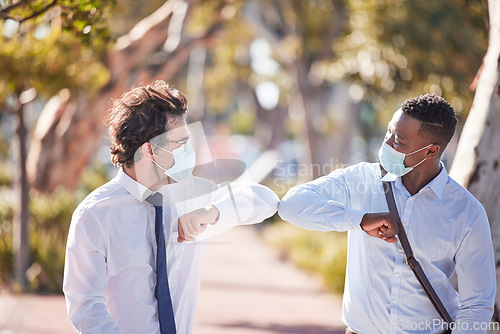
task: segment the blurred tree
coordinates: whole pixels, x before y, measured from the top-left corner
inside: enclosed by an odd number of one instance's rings
[[[280,104],[289,105],[288,115],[281,113],[279,108],[273,110],[257,109],[261,127],[271,133],[275,130],[269,117],[274,114],[275,121],[286,118],[289,125],[288,129],[296,136],[298,145],[303,147],[297,151],[299,161],[305,169],[298,176],[305,180],[316,177],[325,173],[320,166],[326,166],[332,158],[345,162],[349,151],[350,131],[355,126],[353,114],[332,109],[331,97],[333,93],[331,85],[316,74],[316,64],[330,61],[335,56],[331,46],[339,39],[347,28],[348,14],[343,1],[252,1],[245,7],[244,18],[253,28],[257,36],[264,37],[272,48],[272,58],[280,65],[266,77],[259,73],[259,66],[265,59],[261,59],[258,51],[254,52],[252,66],[257,73],[254,77],[255,86],[264,81],[272,81],[280,88]]]
[[[362,113],[361,117],[368,116],[371,123],[366,129],[373,134],[373,129],[384,128],[401,102],[407,98],[429,92],[443,96],[451,102],[457,112],[465,115],[473,99],[469,86],[479,66],[487,44],[487,34],[484,21],[487,14],[486,1],[473,1],[451,0],[432,2],[391,0],[387,1],[361,1],[356,0],[348,2],[349,20],[349,31],[334,47],[338,58],[325,67],[325,79],[333,83],[348,79],[351,83],[349,93],[353,96],[369,102],[370,108]]]
[[[485,207],[491,225],[493,244],[495,252],[497,271],[497,290],[499,290],[500,280],[499,272],[500,261],[500,175],[499,171],[500,161],[500,149],[498,145],[500,138],[500,2],[493,0],[489,0],[489,42],[487,51],[483,60],[473,104],[461,135],[457,151],[450,174],[456,180],[470,191]],[[497,294],[494,317],[493,321],[500,322],[500,301]]]
[[[314,0],[302,1],[255,1],[245,2],[236,16],[239,22],[248,22],[252,31],[237,24],[227,25],[224,34],[224,45],[217,45],[217,53],[211,56],[205,80],[209,83],[207,101],[216,100],[214,107],[218,109],[231,108],[239,110],[238,115],[245,115],[240,106],[234,107],[234,96],[241,96],[242,88],[256,92],[260,84],[271,81],[280,88],[279,106],[270,110],[262,107],[256,97],[252,106],[256,113],[254,132],[265,149],[276,137],[274,123],[278,122],[291,133],[304,148],[300,161],[306,166],[313,166],[306,176],[315,177],[328,171],[313,167],[332,164],[332,157],[342,163],[348,162],[353,137],[359,135],[359,123],[366,123],[364,127],[370,136],[378,135],[376,120],[384,128],[398,104],[409,96],[430,92],[441,94],[451,101],[457,111],[465,113],[472,96],[469,86],[479,65],[487,43],[484,19],[487,9],[483,1],[449,0],[431,3],[413,0],[369,1]],[[259,42],[259,37],[266,39],[272,50],[267,58],[260,56],[267,53],[265,43]],[[258,62],[267,72],[257,70]],[[258,44],[259,51],[253,52],[253,46]],[[239,68],[230,71],[229,66]],[[236,29],[233,34],[228,28]]]
[[[112,97],[117,97],[137,83],[147,83],[156,79],[171,80],[183,67],[189,58],[191,52],[201,46],[208,44],[222,27],[223,22],[230,17],[225,16],[226,1],[206,1],[214,4],[214,12],[207,13],[210,24],[205,31],[198,31],[196,35],[185,34],[184,25],[192,10],[199,4],[199,0],[182,1],[178,0],[170,0],[153,13],[136,24],[130,32],[120,37],[112,49],[104,56],[104,61],[110,74],[110,78],[106,85],[90,98],[83,91],[75,95],[55,96],[49,101],[43,110],[34,133],[29,155],[28,175],[34,187],[42,191],[49,192],[59,186],[74,188],[84,167],[99,147],[105,128],[102,121]]]
[[[106,71],[98,60],[99,54],[105,49],[110,37],[107,22],[109,11],[113,4],[113,0],[74,0],[34,1],[3,1],[0,11],[0,30],[3,36],[0,37],[0,62],[3,67],[0,82],[0,105],[7,105],[12,109],[16,119],[16,127],[13,148],[16,164],[14,186],[18,195],[18,206],[13,228],[15,261],[14,289],[25,289],[25,273],[28,261],[28,195],[29,189],[26,170],[26,144],[27,132],[24,122],[24,106],[34,100],[37,95],[50,96],[62,89],[74,90],[91,85],[98,87],[106,82]]]
[[[349,1],[350,23],[350,31],[335,47],[339,59],[329,66],[327,72],[327,79],[334,82],[348,77],[362,88],[363,98],[370,101],[376,110],[387,111],[380,121],[384,127],[394,111],[394,105],[410,95],[418,95],[424,92],[436,93],[451,101],[457,111],[465,113],[473,98],[469,86],[478,68],[487,45],[487,34],[485,22],[487,15],[486,1],[447,0],[435,2],[425,2],[413,0],[367,1]]]
[[[187,67],[187,89],[194,97],[193,114],[203,118],[203,108],[198,101],[205,101],[205,107],[220,112],[237,109],[230,121],[244,131],[253,131],[263,148],[276,147],[281,140],[284,128],[296,136],[303,147],[302,166],[324,166],[336,159],[343,163],[348,161],[352,137],[357,135],[360,120],[367,122],[366,128],[373,129],[374,114],[381,111],[392,111],[405,96],[428,91],[456,94],[451,101],[457,109],[464,109],[467,102],[466,82],[472,80],[475,64],[479,63],[485,33],[481,33],[483,8],[480,1],[448,0],[431,4],[414,0],[368,1],[318,0],[296,1],[231,1],[227,0],[195,1],[170,0],[153,14],[140,22],[127,34],[121,37],[104,59],[110,73],[110,82],[92,100],[80,95],[65,99],[57,96],[45,108],[34,136],[30,153],[28,175],[38,189],[50,191],[58,185],[74,187],[81,171],[97,148],[104,129],[101,121],[111,98],[119,95],[134,84],[159,79],[170,80]],[[273,62],[270,73],[259,73],[253,69],[255,57],[249,48],[258,36],[266,38],[272,49],[269,59]],[[270,81],[279,88],[279,104],[269,110],[261,105],[257,88]],[[327,172],[319,168],[314,168],[304,175],[311,177]],[[369,100],[370,106],[357,105],[360,100]],[[415,19],[421,20],[415,30]],[[200,80],[205,84],[200,92]]]

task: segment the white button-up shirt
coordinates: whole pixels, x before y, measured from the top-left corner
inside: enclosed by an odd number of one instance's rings
[[[152,192],[132,179],[120,169],[116,177],[90,194],[78,207],[73,214],[68,237],[65,264],[63,289],[65,296],[70,320],[80,333],[159,333],[159,327],[155,295],[156,271],[155,209],[145,200]],[[164,196],[163,220],[167,257],[167,272],[177,330],[178,334],[190,334],[193,325],[202,269],[205,241],[208,236],[233,225],[258,223],[276,213],[279,200],[275,193],[263,186],[251,182],[232,185],[231,189],[197,177],[191,177],[185,181],[165,186],[159,190]],[[209,204],[215,205],[220,212],[219,221],[197,237],[195,242],[177,243],[177,217]]]
[[[389,212],[382,186],[379,164],[362,163],[345,169],[337,170],[312,182],[293,187],[282,200],[279,207],[279,214],[283,219],[303,228],[322,231],[348,231],[348,246],[347,269],[343,302],[343,320],[353,331],[364,334],[381,333],[438,333],[443,323],[405,260],[405,254],[400,243],[392,244],[366,234],[359,226],[364,213]],[[412,197],[402,183],[401,178],[388,173],[383,180],[392,181],[397,208],[415,257],[421,264],[426,275],[456,324],[456,333],[484,333],[492,315],[496,286],[494,258],[489,224],[484,208],[470,193],[448,176],[443,165],[441,172],[428,184]],[[455,271],[457,275],[459,295],[454,289],[449,280]]]

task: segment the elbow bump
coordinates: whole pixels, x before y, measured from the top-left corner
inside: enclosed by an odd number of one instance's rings
[[[290,221],[293,214],[294,207],[295,206],[291,205],[290,201],[284,198],[279,204],[278,207],[278,213],[282,220],[286,221]]]

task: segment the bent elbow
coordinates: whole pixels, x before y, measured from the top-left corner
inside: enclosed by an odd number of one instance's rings
[[[274,191],[269,188],[265,187],[266,186],[259,185],[258,191],[255,192],[258,194],[259,200],[262,204],[258,209],[261,210],[262,220],[266,219],[274,215],[277,211],[280,200]]]
[[[278,213],[282,220],[293,223],[294,219],[294,217],[296,217],[298,213],[298,208],[295,202],[295,198],[288,193],[287,194],[279,203],[278,208]]]

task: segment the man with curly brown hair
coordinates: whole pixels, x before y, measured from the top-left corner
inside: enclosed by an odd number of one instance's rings
[[[348,231],[347,268],[343,301],[343,320],[348,327],[346,333],[391,333],[439,333],[444,329],[453,329],[453,333],[486,333],[492,316],[496,288],[494,255],[488,220],[484,208],[469,192],[449,177],[440,158],[454,133],[457,121],[453,108],[440,96],[425,94],[405,101],[394,114],[379,152],[380,163],[388,173],[383,177],[379,163],[363,163],[334,171],[328,175],[290,189],[279,205],[279,214],[283,219],[303,228],[324,231]],[[382,182],[391,185],[399,215],[414,255],[420,262],[424,272],[454,322],[448,325],[443,321],[416,277],[405,261],[406,244],[396,239],[395,218],[389,211]],[[449,280],[455,272],[458,279],[458,294]]]
[[[181,92],[160,80],[150,85],[136,87],[115,100],[109,112],[108,118],[111,160],[119,169],[116,177],[90,194],[74,212],[68,237],[63,289],[66,299],[70,319],[78,331],[84,333],[191,333],[201,277],[204,243],[197,243],[208,230],[238,224],[258,223],[275,213],[279,199],[270,189],[252,182],[233,184],[231,188],[191,175],[197,159],[191,141],[191,133],[184,117],[187,109],[187,99]]]

